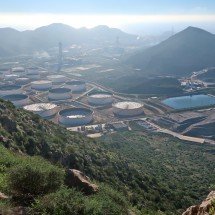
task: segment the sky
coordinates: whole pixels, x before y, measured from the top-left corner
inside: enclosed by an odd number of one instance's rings
[[[188,26],[193,26],[202,28],[215,33],[215,0],[0,0],[0,27],[12,27],[21,30],[32,29],[53,23],[62,23],[70,25],[77,28],[84,27],[90,28],[99,25],[107,25],[110,27],[114,27],[119,28],[130,33],[141,34],[151,34],[160,33],[174,29],[176,32]]]

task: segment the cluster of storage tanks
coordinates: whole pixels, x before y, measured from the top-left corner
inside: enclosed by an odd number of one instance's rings
[[[10,100],[17,106],[23,106],[29,103],[29,99],[25,92],[24,92],[23,88],[28,87],[28,93],[30,90],[43,91],[48,91],[48,100],[66,100],[72,98],[72,92],[77,93],[86,90],[86,83],[79,81],[67,81],[66,76],[62,75],[50,75],[48,71],[42,71],[36,67],[30,67],[26,69],[23,67],[15,67],[11,69],[0,69],[0,78],[4,84],[0,86],[0,97],[4,97],[4,99]]]
[[[88,108],[75,108],[73,107],[60,110],[61,108],[55,104],[47,102],[48,103],[40,103],[30,104],[29,96],[24,93],[23,86],[29,86],[32,90],[41,91],[47,91],[49,101],[68,100],[72,98],[72,93],[78,93],[86,91],[86,82],[74,80],[69,82],[65,76],[61,75],[51,75],[46,71],[40,71],[36,68],[33,67],[28,69],[27,71],[21,67],[17,67],[8,71],[4,71],[0,70],[0,77],[7,83],[11,83],[0,86],[0,95],[3,99],[12,101],[17,107],[23,107],[25,110],[30,111],[43,117],[52,117],[58,113],[58,119],[59,123],[68,126],[76,126],[88,124],[93,121],[93,116],[94,112]],[[87,100],[89,105],[93,106],[112,107],[112,111],[114,115],[122,117],[130,117],[139,115],[143,113],[143,104],[135,102],[118,102],[114,103],[114,97],[112,93],[108,92],[97,92],[88,94]]]

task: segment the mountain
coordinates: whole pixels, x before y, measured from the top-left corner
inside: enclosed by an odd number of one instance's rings
[[[59,23],[55,23],[50,25],[41,27],[34,30],[29,30],[20,32],[11,28],[0,28],[0,56],[8,56],[25,53],[30,53],[37,50],[46,50],[53,47],[57,46],[59,42],[62,42],[64,46],[68,46],[74,44],[74,43],[79,44],[87,43],[92,44],[106,44],[107,40],[109,44],[116,45],[116,38],[119,37],[122,44],[136,40],[136,36],[125,33],[118,29],[112,28],[105,26],[98,26],[94,28],[90,29],[84,28],[76,29],[70,26],[63,24]]]
[[[172,75],[181,76],[190,74],[191,72],[200,70],[207,67],[215,66],[215,35],[201,29],[193,27],[189,27],[184,30],[176,34],[168,39],[153,47],[143,51],[141,51],[130,58],[128,61],[131,64],[136,68],[142,68],[144,72],[148,74],[159,75]]]

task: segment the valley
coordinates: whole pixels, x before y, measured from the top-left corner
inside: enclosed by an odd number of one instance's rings
[[[27,32],[17,33],[21,39],[27,37],[28,41],[17,56],[18,47],[11,46],[10,52],[2,52],[0,60],[0,140],[2,145],[19,156],[41,156],[55,165],[62,169],[69,168],[80,170],[101,186],[101,193],[92,197],[79,196],[84,205],[81,214],[97,213],[94,201],[99,205],[99,215],[107,206],[103,200],[106,196],[111,205],[110,210],[116,209],[116,214],[122,213],[127,215],[130,210],[142,215],[159,215],[163,214],[172,215],[181,214],[188,206],[199,203],[202,198],[206,196],[214,183],[215,143],[215,97],[214,64],[211,58],[215,58],[214,47],[207,45],[203,52],[211,57],[200,62],[201,56],[200,50],[205,39],[215,40],[215,36],[203,30],[190,27],[162,42],[152,47],[143,40],[118,30],[102,26],[91,29],[82,29],[76,30],[65,25],[54,24]],[[0,160],[0,166],[4,166],[0,174],[0,187],[4,192],[8,192],[5,178],[10,168],[4,159]],[[33,39],[38,42],[38,51],[34,52]],[[198,43],[197,48],[190,54],[188,50],[193,50],[194,42]],[[70,191],[59,188],[60,195]],[[57,34],[49,41],[50,35],[54,30]],[[11,166],[16,165],[23,161],[11,162]],[[13,155],[7,155],[9,160],[14,160]],[[114,194],[119,202],[114,203]],[[1,147],[2,154],[8,154]],[[39,212],[41,208],[33,208]],[[74,191],[76,196],[80,195]],[[196,41],[191,41],[195,37]],[[102,196],[102,201],[98,200]]]

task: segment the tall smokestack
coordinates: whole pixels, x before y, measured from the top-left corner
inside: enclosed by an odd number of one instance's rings
[[[62,67],[62,44],[60,41],[59,43],[58,46],[59,44],[59,48],[58,61],[58,71],[60,71]]]

